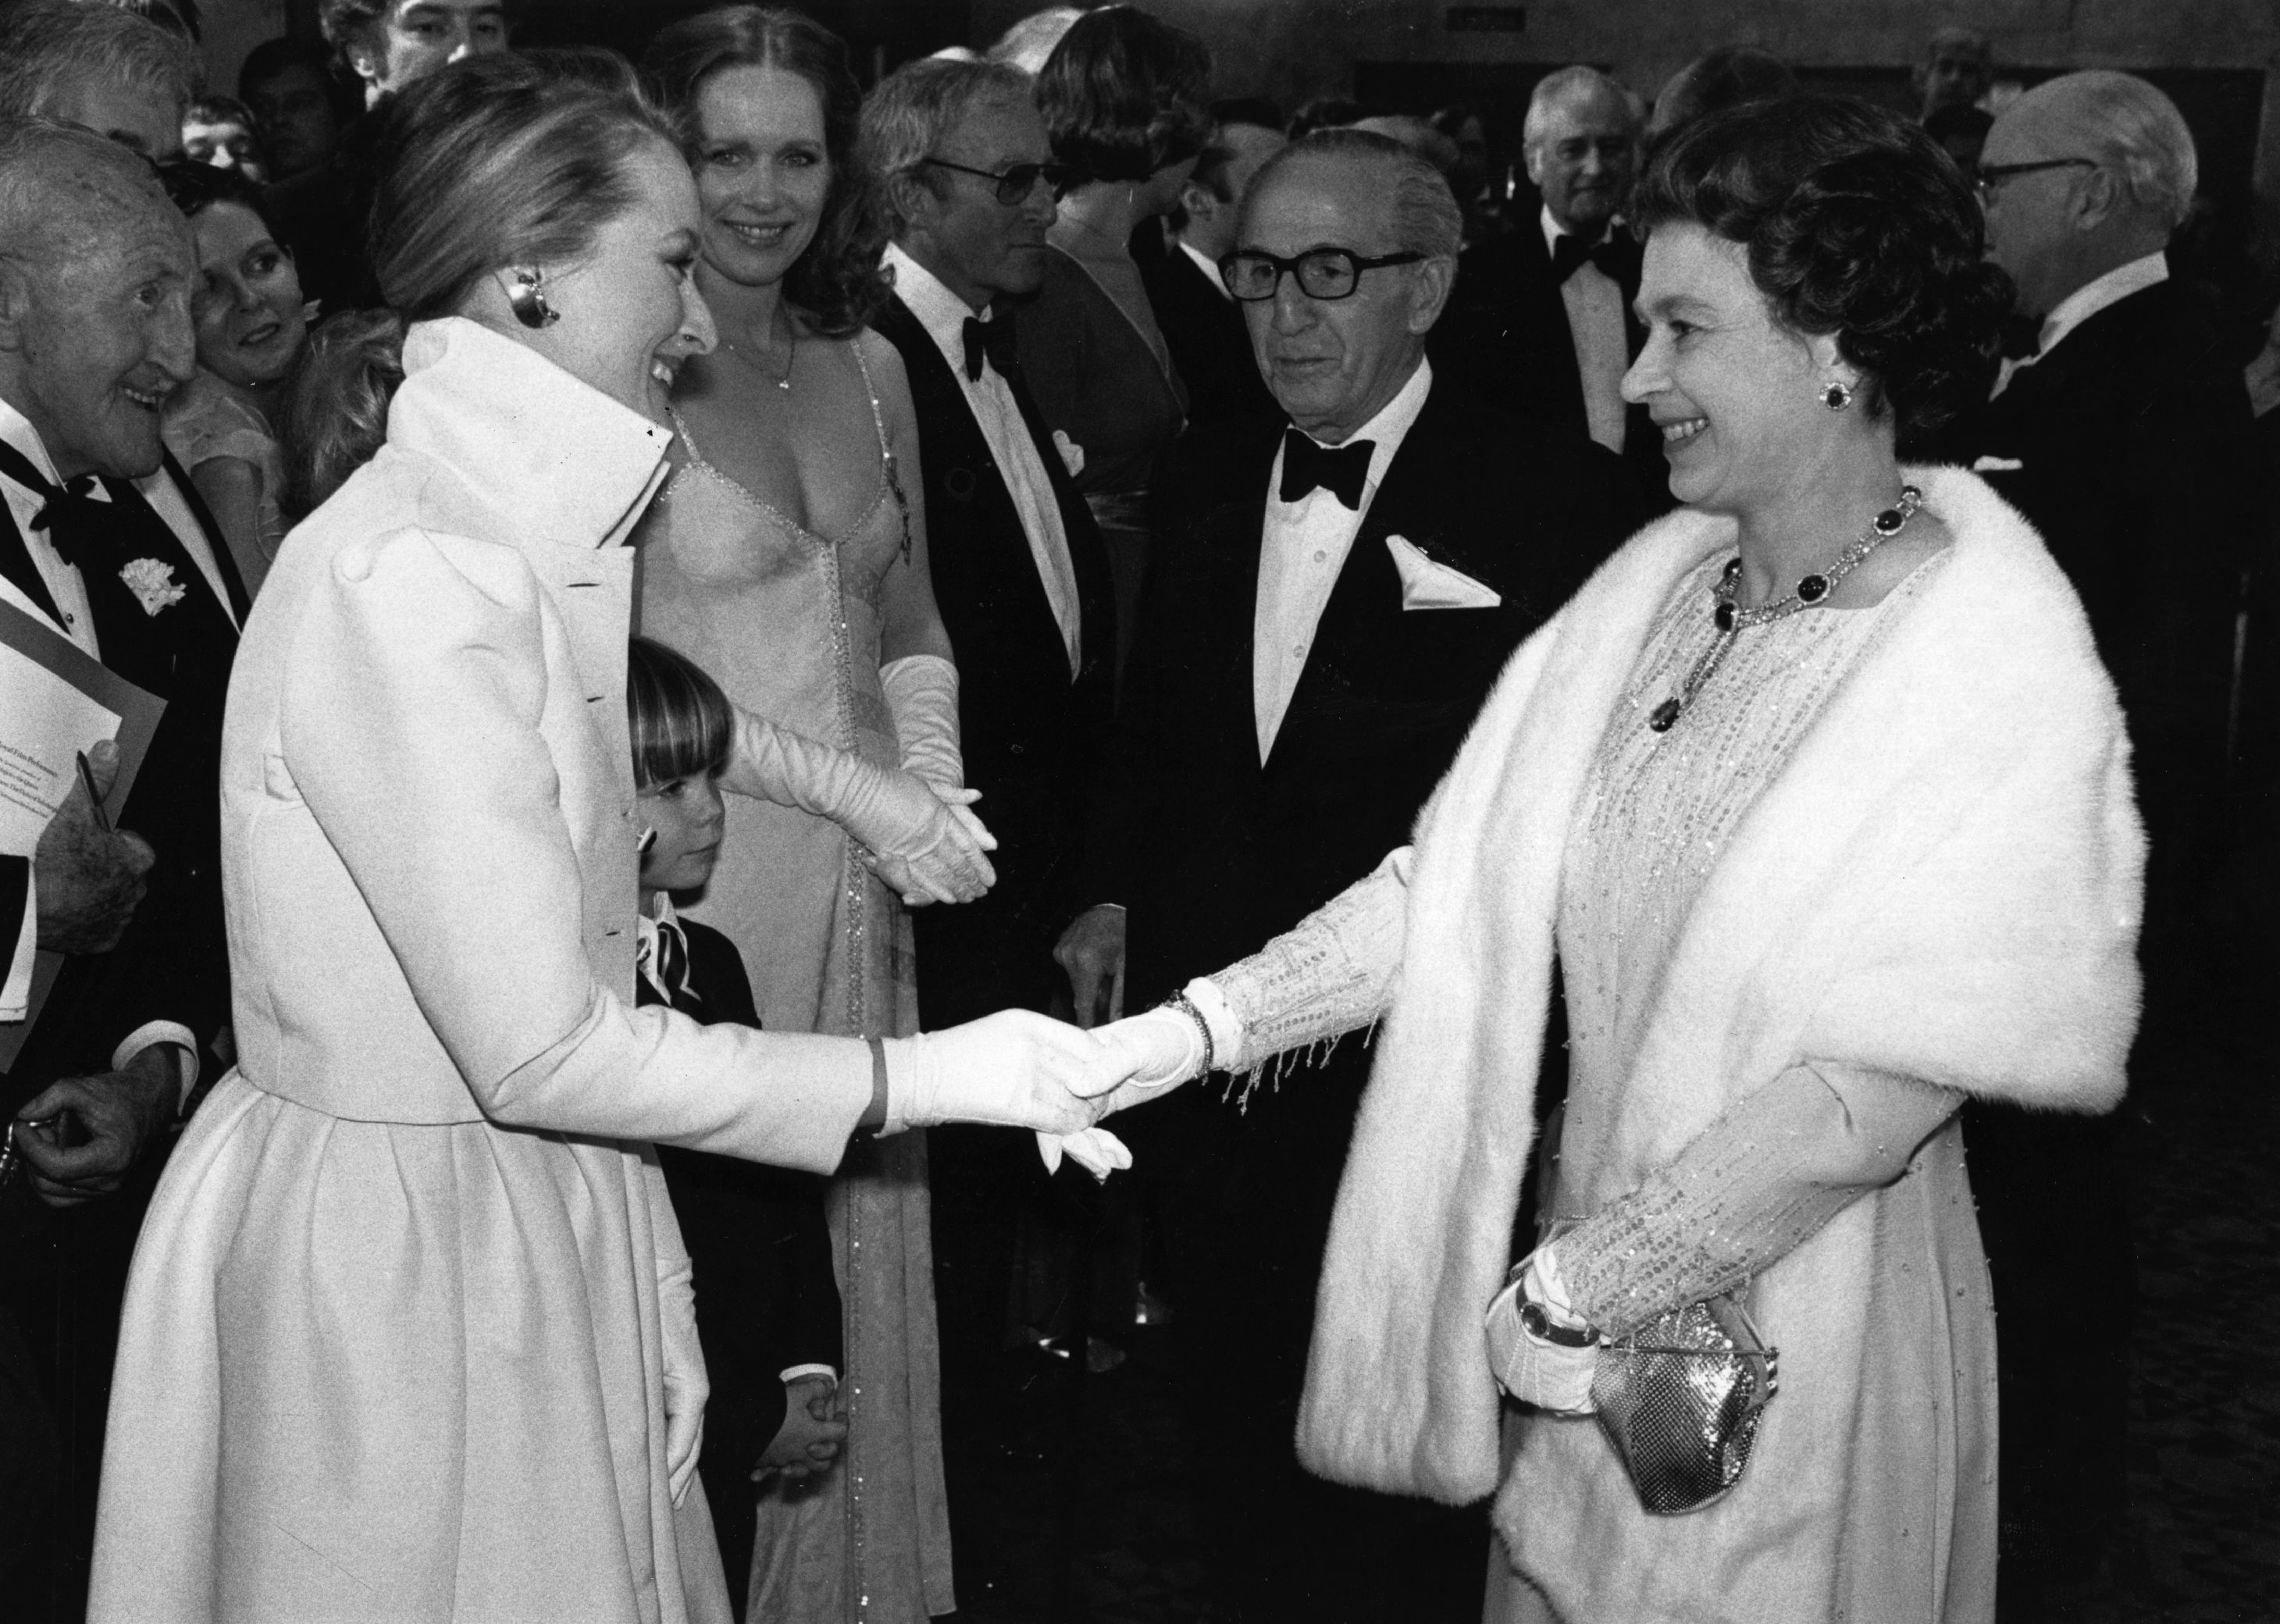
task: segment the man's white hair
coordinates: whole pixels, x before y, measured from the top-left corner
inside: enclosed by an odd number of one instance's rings
[[[2120,172],[2133,202],[2164,219],[2172,229],[2185,218],[2198,186],[2198,152],[2191,131],[2170,97],[2151,83],[2130,73],[2096,69],[2066,75],[2037,89],[2062,96],[2070,119],[2096,150],[2086,153]]]
[[[1640,123],[1638,103],[1619,81],[1585,64],[1559,68],[1538,81],[1530,97],[1523,127],[1523,145],[1532,149],[1546,139],[1552,113],[1563,105],[1591,96],[1605,96],[1622,105],[1632,119],[1634,135]]]

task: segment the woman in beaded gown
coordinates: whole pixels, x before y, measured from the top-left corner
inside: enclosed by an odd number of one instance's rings
[[[1103,1035],[1150,1058],[1117,1104],[1212,1068],[1239,1072],[1383,1021],[1326,1258],[1298,1445],[1311,1469],[1345,1483],[1463,1503],[1497,1491],[1488,1617],[1537,1621],[1926,1620],[1989,1624],[1995,1609],[1995,1330],[1956,1112],[1969,1096],[2094,1113],[2117,1103],[2138,1008],[2134,951],[2143,860],[2121,716],[2074,593],[2029,526],[1971,474],[1900,464],[1898,445],[1985,392],[2008,285],[1982,261],[1981,219],[1967,183],[1919,129],[1860,101],[1817,96],[1705,119],[1659,153],[1632,212],[1648,232],[1640,306],[1651,335],[1624,387],[1661,424],[1678,512],[1637,535],[1514,658],[1406,849],[1267,949]],[[1691,1511],[1651,1510],[1598,1423],[1629,1341],[1667,1339],[1663,1318],[1723,1296],[1745,1311],[1778,1357],[1778,1382],[1737,1482]],[[1551,1120],[1534,1251],[1512,1245],[1556,961],[1571,1033],[1568,1097]]]
[[[956,731],[955,673],[928,581],[913,407],[895,349],[860,325],[876,299],[877,242],[867,235],[861,190],[845,167],[859,96],[837,39],[797,14],[734,6],[687,19],[659,35],[646,65],[691,125],[691,158],[706,219],[697,276],[722,331],[720,349],[682,373],[674,402],[676,468],[642,535],[641,629],[708,669],[743,714],[720,860],[710,887],[687,911],[729,936],[743,957],[763,1022],[769,1029],[883,1037],[917,1029],[911,928],[867,820],[873,783],[885,786],[936,824],[928,861],[897,881],[912,901],[967,901],[987,884],[986,834],[965,810]],[[953,1606],[940,1452],[933,1275],[924,1136],[906,1134],[849,1157],[829,1195],[848,1362],[837,1394],[851,1428],[843,1464],[804,1485],[776,1484],[762,1494],[751,1577],[750,1616],[819,1624],[859,1620],[906,1624]],[[852,774],[858,786],[844,796],[818,788]]]

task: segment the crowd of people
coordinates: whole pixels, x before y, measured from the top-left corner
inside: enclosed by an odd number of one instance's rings
[[[145,748],[97,742],[45,797],[37,849],[0,859],[7,1137],[0,1168],[0,1587],[36,1618],[918,1621],[990,1589],[1013,1560],[986,1496],[993,1459],[1042,1430],[1037,1359],[1112,1368],[1136,1317],[1170,1320],[1213,1620],[2025,1619],[2109,1563],[2125,1510],[2127,1185],[2107,1112],[2184,1065],[2226,981],[2207,942],[2210,896],[2251,872],[2241,807],[2270,774],[2274,378],[2166,258],[2199,189],[2193,137],[2168,96],[2122,72],[2068,73],[1995,104],[1984,40],[1935,38],[1919,118],[1803,89],[1777,58],[1724,49],[1645,96],[1583,65],[1537,85],[1508,184],[1478,114],[1226,98],[1204,41],[1133,4],[1039,12],[985,53],[951,50],[859,84],[844,42],[797,11],[727,4],[666,25],[643,53],[515,46],[500,0],[322,0],[325,43],[265,43],[227,97],[204,90],[185,3],[12,0],[0,23],[0,660],[109,673],[165,704]]]

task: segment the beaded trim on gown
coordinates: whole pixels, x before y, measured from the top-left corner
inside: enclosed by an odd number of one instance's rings
[[[840,1395],[851,1428],[842,1463],[800,1491],[779,1486],[762,1498],[750,1614],[798,1624],[920,1620],[954,1605],[940,1447],[938,1362],[924,1134],[856,1141],[830,1189],[829,1212],[845,1321],[846,1369]],[[866,347],[885,355],[885,341],[867,331],[849,343],[868,390],[882,455],[877,495],[856,526],[836,541],[799,527],[711,463],[678,415],[677,469],[641,528],[640,631],[683,652],[712,673],[736,705],[797,732],[892,766],[900,754],[880,678],[881,599],[888,570],[900,559],[905,525],[885,472],[886,441]],[[705,896],[684,911],[728,935],[744,958],[763,1022],[769,1029],[867,1036],[907,1035],[918,1028],[910,919],[897,898],[859,862],[855,844],[837,824],[793,808],[731,795],[720,862]]]

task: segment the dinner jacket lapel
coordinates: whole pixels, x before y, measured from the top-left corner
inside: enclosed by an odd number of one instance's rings
[[[34,560],[8,507],[0,502],[0,573],[28,597],[59,631],[64,625],[62,614]]]

